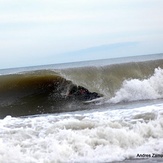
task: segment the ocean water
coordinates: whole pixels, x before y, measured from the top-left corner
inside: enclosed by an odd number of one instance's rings
[[[32,67],[0,70],[0,144],[0,162],[5,163],[34,163],[77,162],[81,163],[86,162],[142,162],[163,162],[163,54],[117,59],[84,62],[67,64]],[[87,100],[74,97],[67,98],[68,92],[75,86],[81,86],[87,89],[91,92],[95,92],[101,97],[93,99]]]

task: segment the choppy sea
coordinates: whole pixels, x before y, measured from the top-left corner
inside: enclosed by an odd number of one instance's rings
[[[0,163],[56,163],[60,162],[73,163],[133,162],[143,163],[146,162],[163,162],[163,54],[155,54],[153,55],[103,60],[51,65],[8,69],[0,70]],[[101,96],[96,99],[86,100],[75,98],[67,98],[67,94],[73,86],[81,86],[87,89],[91,92],[95,92]]]

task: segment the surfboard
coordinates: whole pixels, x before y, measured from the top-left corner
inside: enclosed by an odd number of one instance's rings
[[[96,103],[102,102],[100,101],[104,98],[102,97],[100,97],[98,98],[86,101],[82,102],[85,104]]]

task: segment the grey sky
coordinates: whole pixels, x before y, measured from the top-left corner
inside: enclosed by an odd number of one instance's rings
[[[85,60],[109,58],[136,55],[159,53],[163,52],[163,1],[161,0],[22,0],[0,0],[0,68],[14,67],[35,65],[50,64],[62,62],[68,62]]]

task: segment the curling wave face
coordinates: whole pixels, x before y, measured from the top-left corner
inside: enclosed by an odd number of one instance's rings
[[[43,70],[39,71],[25,72],[18,74],[13,74],[0,76],[0,110],[1,112],[0,117],[5,117],[6,115],[19,116],[30,115],[44,113],[51,113],[71,111],[78,110],[84,107],[82,101],[89,100],[100,97],[97,93],[93,92],[89,92],[86,88],[76,85],[62,77],[57,73],[51,70]]]
[[[2,75],[0,77],[0,110],[1,114],[0,117],[4,117],[7,115],[17,116],[30,115],[42,113],[55,113],[78,110],[88,109],[92,109],[92,103],[83,104],[83,101],[90,100],[100,97],[103,97],[100,102],[117,103],[124,101],[131,101],[153,99],[163,98],[163,84],[162,80],[163,76],[163,61],[161,58],[160,60],[156,60],[137,62],[132,62],[116,64],[101,66],[95,67],[97,66],[75,68],[55,69],[51,69],[33,70],[14,74]],[[89,97],[87,96],[81,96],[77,93],[72,95],[73,96],[68,96],[74,87],[77,92],[81,87],[85,91],[89,93]]]

